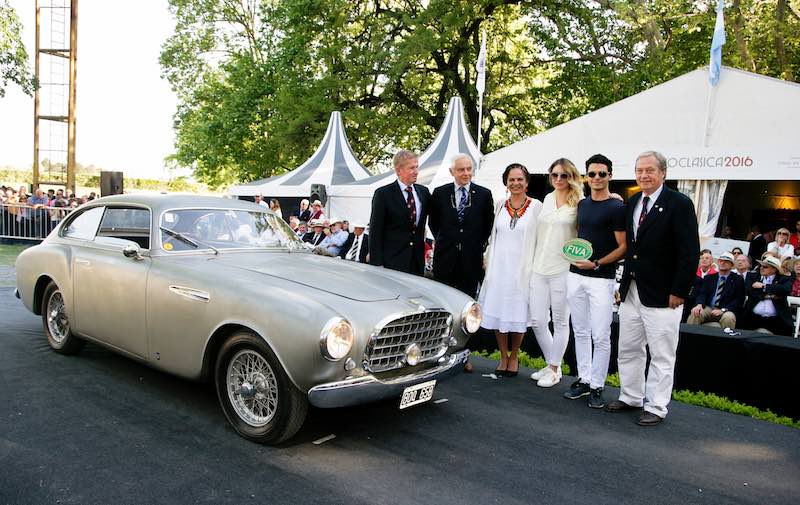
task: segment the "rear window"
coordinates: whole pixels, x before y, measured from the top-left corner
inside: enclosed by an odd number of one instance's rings
[[[97,236],[116,238],[136,242],[142,249],[150,249],[150,212],[148,209],[136,208],[112,208],[107,208],[100,225]]]

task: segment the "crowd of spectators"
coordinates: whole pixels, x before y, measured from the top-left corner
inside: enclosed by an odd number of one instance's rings
[[[37,189],[31,195],[25,186],[21,186],[17,189],[3,184],[0,188],[0,235],[22,237],[41,238],[47,235],[66,215],[71,210],[98,197],[94,191],[86,195],[79,197],[72,193],[66,193],[61,189],[56,190],[52,189],[47,190]]]
[[[711,251],[706,249],[700,252],[696,278],[691,294],[685,305],[684,319],[690,324],[717,324],[729,331],[740,329],[759,330],[781,335],[792,335],[794,327],[788,297],[800,297],[800,221],[796,221],[794,234],[786,228],[761,233],[756,227],[751,234],[749,255],[745,255],[741,249],[737,247],[721,254],[715,260]]]

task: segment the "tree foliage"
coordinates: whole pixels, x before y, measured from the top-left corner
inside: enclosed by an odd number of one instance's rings
[[[175,119],[177,138],[175,162],[193,167],[198,178],[213,185],[250,180],[292,169],[309,156],[323,135],[331,110],[341,110],[352,146],[363,163],[370,167],[381,167],[396,148],[424,149],[442,123],[450,96],[461,96],[473,135],[478,121],[475,63],[483,30],[487,33],[488,65],[482,129],[486,152],[559,124],[706,64],[715,20],[715,1],[683,0],[561,0],[357,0],[169,0],[176,23],[175,33],[164,45],[161,57],[162,70],[181,100]],[[800,76],[800,23],[797,0],[729,0],[725,15],[729,42],[722,51],[724,64],[794,81]]]
[[[11,83],[20,86],[26,94],[31,95],[35,88],[35,80],[27,65],[27,54],[22,39],[22,25],[15,11],[6,0],[0,0],[0,97],[4,97],[7,86]]]

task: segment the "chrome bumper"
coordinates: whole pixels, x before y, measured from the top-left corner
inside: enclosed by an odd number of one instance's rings
[[[321,408],[334,408],[362,404],[392,397],[399,397],[406,387],[430,380],[435,379],[439,380],[456,374],[462,371],[462,367],[469,357],[469,350],[464,350],[451,355],[443,357],[443,361],[433,368],[425,370],[419,373],[396,377],[386,381],[382,381],[371,375],[315,386],[309,390],[308,397],[311,404]]]

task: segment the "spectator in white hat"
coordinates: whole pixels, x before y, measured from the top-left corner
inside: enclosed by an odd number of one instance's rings
[[[312,203],[311,220],[317,219],[318,220],[322,220],[326,217],[322,209],[322,204],[320,200],[316,200]]]
[[[763,260],[759,260],[759,271],[749,273],[745,281],[747,299],[740,323],[740,328],[761,330],[780,335],[791,335],[792,325],[792,319],[787,300],[792,288],[792,277],[783,274],[781,260],[771,255],[766,255]]]
[[[324,230],[324,223],[320,220],[312,220],[309,224],[312,230],[307,233],[303,238],[303,241],[308,243],[314,246],[318,246],[322,241],[325,237]]]
[[[341,229],[342,220],[331,218],[329,227],[324,228],[325,237],[314,250],[315,253],[327,256],[334,257],[338,256],[342,247],[348,238],[348,234]]]
[[[745,296],[744,279],[739,275],[735,275],[734,266],[734,257],[729,251],[720,255],[717,261],[718,271],[714,273],[706,275],[701,281],[695,298],[696,304],[692,309],[687,321],[690,324],[698,325],[710,322],[717,322],[724,328],[732,329],[736,327],[736,318],[743,308]]]
[[[354,261],[361,263],[368,263],[369,241],[369,236],[365,234],[366,224],[357,221],[352,223],[353,231],[348,235],[348,239],[342,247],[339,256],[343,259]]]

